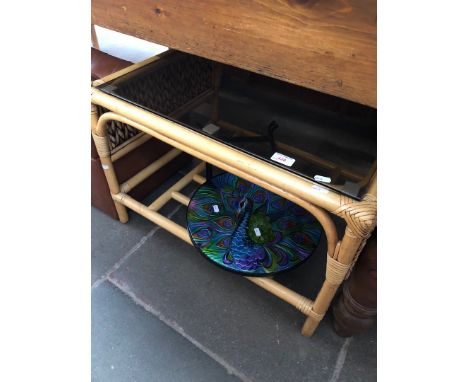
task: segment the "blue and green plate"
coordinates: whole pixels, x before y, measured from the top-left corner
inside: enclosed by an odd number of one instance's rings
[[[187,210],[187,228],[194,245],[207,259],[229,271],[251,276],[267,276],[285,271],[297,266],[310,257],[318,245],[323,229],[314,216],[303,208],[282,197],[229,173],[223,173],[214,177],[199,187],[192,197]]]

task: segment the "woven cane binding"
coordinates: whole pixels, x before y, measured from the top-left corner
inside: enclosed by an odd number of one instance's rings
[[[350,268],[350,265],[343,264],[329,256],[327,256],[326,278],[331,284],[336,285],[340,285],[345,278]]]

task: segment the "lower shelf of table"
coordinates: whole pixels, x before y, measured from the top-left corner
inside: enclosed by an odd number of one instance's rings
[[[203,162],[196,166],[182,178],[169,188],[155,200],[147,206],[123,192],[111,195],[114,200],[144,217],[168,231],[192,246],[193,245],[186,228],[176,223],[158,212],[161,208],[171,200],[175,200],[186,206],[189,204],[190,198],[180,192],[180,191],[192,182],[203,184],[206,180],[201,174],[205,168],[205,163]],[[286,287],[273,279],[273,277],[256,277],[242,276],[259,286],[292,305],[308,316],[313,314],[313,309],[314,301]]]

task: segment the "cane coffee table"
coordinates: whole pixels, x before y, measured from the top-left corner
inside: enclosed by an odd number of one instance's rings
[[[250,78],[242,83],[244,75],[219,63],[176,52],[170,52],[132,66],[94,83],[92,89],[92,126],[93,136],[120,220],[125,223],[128,219],[126,208],[130,208],[205,253],[210,251],[202,226],[208,224],[197,207],[197,201],[211,191],[209,187],[216,183],[218,190],[228,183],[244,190],[235,196],[229,212],[231,220],[224,219],[225,229],[231,230],[229,242],[218,240],[219,247],[235,247],[235,251],[216,252],[211,260],[225,267],[234,266],[249,280],[297,308],[307,317],[301,332],[310,337],[325,314],[338,288],[347,276],[375,225],[377,208],[375,156],[368,154],[359,156],[351,150],[341,165],[329,157],[318,157],[311,147],[324,147],[309,139],[315,127],[282,133],[284,122],[277,129],[268,121],[257,129],[257,124],[236,125],[223,119],[226,115],[223,105],[236,98],[237,84],[245,83],[250,93],[261,87],[262,81]],[[113,166],[115,155],[109,147],[106,130],[109,121],[117,121],[129,125],[142,132],[128,146],[136,147],[151,136],[173,146],[172,150],[122,184],[117,182]],[[325,281],[315,299],[304,296],[277,282],[272,276],[277,272],[299,264],[313,253],[322,229],[327,248]],[[183,152],[185,152],[203,161],[149,205],[145,205],[131,197],[127,192]],[[188,207],[188,230],[157,212],[172,198]],[[274,203],[288,205],[284,228],[279,229],[281,217],[267,218]],[[234,230],[242,226],[249,237],[247,252],[256,252],[255,259],[241,256],[247,242],[234,237]],[[180,191],[191,182],[202,185],[192,200]],[[338,237],[332,214],[341,218],[346,222],[345,235]],[[285,238],[275,237],[286,231],[287,221],[294,221],[300,225],[300,229],[286,233]],[[297,89],[290,89],[279,83],[275,89],[289,98]],[[257,203],[253,195],[260,190],[264,197],[273,203]],[[225,171],[224,175],[212,177],[209,170],[211,165]],[[278,245],[284,239],[290,247],[278,252]],[[364,168],[364,173],[356,173],[357,164]],[[214,202],[202,204],[213,211]],[[201,176],[208,163],[207,179]],[[242,220],[251,211],[251,220]],[[217,206],[219,211],[225,207],[220,202]],[[216,231],[220,240],[224,232]]]

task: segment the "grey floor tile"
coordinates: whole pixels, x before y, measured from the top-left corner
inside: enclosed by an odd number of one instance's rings
[[[129,382],[134,381],[143,382],[148,381],[155,382],[159,381],[168,382],[199,382],[239,381],[237,377],[228,374],[224,368],[160,320],[136,304],[128,297],[108,282],[104,282],[92,291],[92,380],[96,382]]]
[[[164,230],[160,230],[138,250],[138,255],[129,259],[110,277],[114,282],[175,322],[188,334],[254,381],[326,381],[332,376],[339,352],[345,340],[339,337],[332,331],[330,318],[328,314],[311,339],[299,335],[305,317],[295,309],[237,275],[226,272],[212,265],[193,248]],[[316,294],[320,286],[325,265],[325,240],[321,240],[321,247],[313,258],[297,269],[277,278],[284,283],[312,297]],[[356,369],[351,373],[357,380],[367,380],[374,370]],[[181,222],[185,221],[185,209],[175,215],[175,221]],[[363,341],[362,346],[374,346]],[[346,363],[342,371],[349,367]]]
[[[339,382],[355,382],[353,381],[371,382],[377,380],[377,349],[376,328],[373,328],[365,333],[356,335],[351,338],[346,359],[340,374]]]
[[[130,213],[130,220],[128,224],[123,224],[118,221],[111,218],[99,210],[92,207],[91,212],[92,225],[91,240],[92,270],[91,274],[92,278],[91,282],[93,283],[101,277],[111,267],[118,261],[146,234],[155,226],[153,224],[137,214]]]

